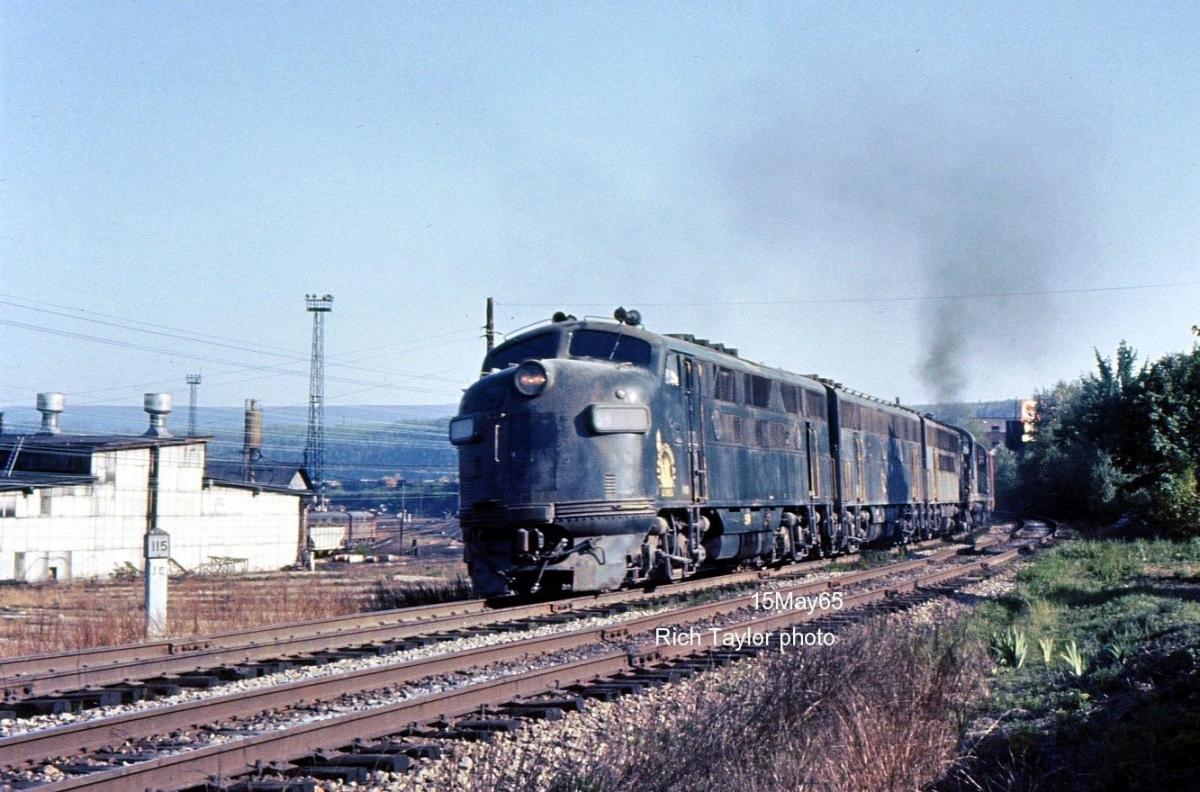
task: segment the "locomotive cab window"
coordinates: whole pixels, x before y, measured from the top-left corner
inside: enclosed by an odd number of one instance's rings
[[[578,330],[572,334],[568,353],[573,357],[593,359],[633,364],[640,366],[648,366],[652,356],[652,348],[649,343],[641,339],[615,332],[595,330]]]
[[[679,386],[681,383],[681,375],[682,363],[678,355],[671,353],[667,358],[664,373],[664,380],[668,385]]]
[[[483,368],[485,373],[500,371],[519,364],[527,360],[553,358],[557,356],[559,343],[559,333],[549,332],[512,340],[498,347],[488,355]]]

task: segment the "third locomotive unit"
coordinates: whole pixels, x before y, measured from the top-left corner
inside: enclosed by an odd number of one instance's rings
[[[683,578],[705,568],[778,563],[843,552],[864,544],[904,542],[984,525],[992,507],[992,459],[967,431],[847,389],[828,380],[761,366],[738,357],[735,350],[684,335],[660,335],[641,328],[636,311],[617,311],[617,322],[560,315],[499,345],[487,354],[481,379],[466,390],[449,436],[459,450],[462,524],[466,559],[477,595],[494,596],[549,588],[597,592],[626,585]]]

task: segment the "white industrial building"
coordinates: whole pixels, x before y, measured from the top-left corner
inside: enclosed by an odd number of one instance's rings
[[[222,563],[243,570],[274,570],[296,563],[304,546],[305,502],[310,489],[303,473],[292,467],[290,476],[275,474],[267,480],[238,480],[226,470],[206,470],[207,438],[172,438],[163,421],[171,403],[166,394],[147,394],[146,409],[151,415],[151,428],[144,436],[105,436],[62,434],[57,425],[63,402],[61,394],[39,394],[38,407],[44,416],[42,430],[35,434],[0,435],[0,580],[34,580],[103,577],[123,568],[143,569],[143,535],[155,528],[170,534],[170,556],[175,565],[189,571]]]

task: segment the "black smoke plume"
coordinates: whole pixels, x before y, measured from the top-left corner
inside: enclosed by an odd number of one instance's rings
[[[912,361],[931,398],[942,403],[959,399],[973,372],[1018,364],[1041,353],[1041,336],[1035,330],[1054,320],[1052,292],[1079,263],[1085,216],[1083,209],[1090,155],[1087,135],[1072,127],[1061,110],[1052,111],[1012,99],[965,106],[952,115],[932,103],[900,107],[887,100],[843,98],[820,113],[759,113],[764,120],[725,142],[716,159],[721,188],[729,197],[732,223],[759,242],[802,251],[807,243],[840,244],[864,252],[866,260],[848,279],[834,273],[830,296],[843,296],[852,286],[865,296],[915,297],[913,301],[890,304],[887,310],[914,312],[922,348]],[[801,101],[778,96],[769,103],[776,108]],[[851,322],[855,309],[853,305],[844,314]]]

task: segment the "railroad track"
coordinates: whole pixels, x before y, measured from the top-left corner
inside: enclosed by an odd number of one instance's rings
[[[697,579],[657,587],[654,591],[628,591],[513,604],[476,599],[261,627],[212,635],[33,656],[0,659],[0,717],[16,718],[67,713],[172,695],[184,688],[211,688],[229,682],[282,672],[298,664],[309,665],[374,654],[387,653],[478,634],[481,629],[495,625],[501,631],[564,618],[564,614],[580,614],[664,596],[679,596],[708,588],[752,584],[766,575],[808,574],[828,564],[828,560],[789,565],[773,572],[749,572]],[[919,549],[946,545],[943,540],[931,540],[912,547]]]
[[[708,602],[634,616],[615,624],[587,627],[344,674],[339,674],[19,735],[0,741],[0,766],[7,767],[9,783],[58,779],[41,789],[104,789],[181,788],[241,774],[263,762],[295,761],[288,772],[360,780],[368,767],[401,770],[413,754],[434,749],[394,735],[429,735],[431,722],[444,726],[482,707],[504,707],[498,711],[512,716],[456,723],[450,730],[476,736],[511,726],[517,716],[548,716],[576,705],[580,695],[606,696],[665,681],[714,662],[731,662],[737,655],[722,650],[724,636],[743,630],[768,631],[814,619],[788,610],[766,616],[752,612],[750,595],[737,594]],[[960,557],[957,546],[934,552],[929,557],[814,581],[776,582],[779,595],[810,596],[822,592],[838,591],[846,612],[881,602],[899,603],[905,596],[931,596],[945,580],[990,570],[1013,560],[1020,551],[1012,538],[994,541],[991,555]],[[302,708],[364,693],[507,663],[525,673],[505,673],[437,692],[424,688],[405,700],[364,709],[361,699],[351,700],[346,711],[329,710],[315,714]],[[651,629],[704,625],[699,642],[648,646],[642,639]],[[180,739],[149,741],[153,735],[194,733],[200,725],[208,725],[209,744],[181,751]],[[248,736],[235,719],[254,718],[267,711],[293,714]],[[220,789],[256,789],[255,781],[218,783]],[[550,693],[551,703],[527,699]],[[115,752],[96,752],[113,745],[125,746]],[[530,658],[558,658],[541,664]],[[567,697],[561,691],[582,685]],[[321,749],[348,749],[330,754]]]

